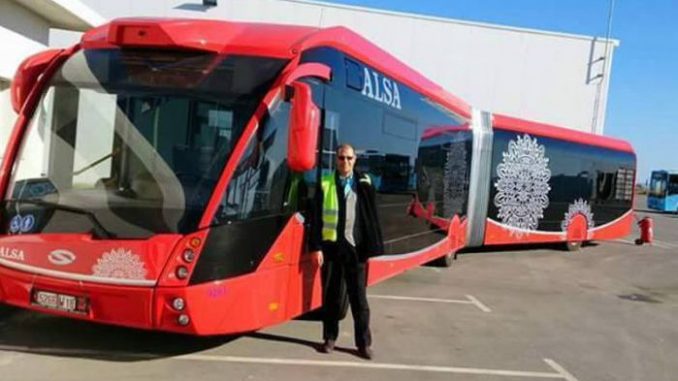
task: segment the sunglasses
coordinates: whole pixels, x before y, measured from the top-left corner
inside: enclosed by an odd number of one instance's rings
[[[352,156],[337,156],[337,159],[342,161],[346,160],[350,161],[354,159],[354,157]]]

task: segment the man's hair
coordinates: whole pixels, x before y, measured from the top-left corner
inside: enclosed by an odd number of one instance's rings
[[[342,150],[347,149],[351,149],[355,154],[355,150],[353,146],[347,143],[342,143],[336,148],[335,153],[337,154]]]

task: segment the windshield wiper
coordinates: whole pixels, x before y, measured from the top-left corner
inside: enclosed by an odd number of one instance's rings
[[[106,229],[97,219],[93,212],[76,207],[64,205],[40,199],[7,199],[6,202],[10,203],[24,203],[48,207],[73,213],[87,216],[93,224],[95,234],[97,238],[101,238],[110,239],[115,238],[115,234]]]

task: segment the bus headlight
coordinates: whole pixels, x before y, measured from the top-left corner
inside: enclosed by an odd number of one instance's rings
[[[194,237],[189,241],[189,245],[193,248],[197,248],[201,243],[201,239],[198,237]]]
[[[190,323],[190,319],[188,315],[184,314],[180,314],[177,319],[177,323],[182,326],[185,326],[189,324]]]
[[[176,274],[177,278],[182,280],[187,278],[189,273],[188,268],[187,268],[184,266],[178,266],[176,270]]]
[[[183,252],[182,256],[183,260],[188,263],[192,263],[195,258],[195,254],[192,250],[188,249],[187,249]]]
[[[186,305],[185,300],[182,298],[178,297],[172,300],[172,306],[175,310],[179,311],[183,311]]]

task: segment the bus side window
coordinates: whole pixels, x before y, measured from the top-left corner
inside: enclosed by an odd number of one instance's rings
[[[625,201],[632,201],[635,173],[634,169],[620,168],[617,171],[616,180],[615,199]]]
[[[359,64],[351,59],[345,58],[346,74],[346,83],[347,87],[356,90],[362,91],[364,83],[364,72]]]
[[[668,193],[669,195],[673,195],[678,194],[678,175],[670,175],[669,178],[668,189]]]
[[[601,200],[607,200],[612,197],[615,186],[615,174],[607,172],[599,172],[597,177],[596,186],[596,199]]]
[[[217,223],[235,220],[242,220],[254,217],[260,217],[278,215],[286,210],[286,206],[289,202],[290,183],[292,179],[287,164],[287,144],[289,112],[289,103],[280,101],[264,122],[262,127],[252,139],[239,163],[223,197],[220,212],[216,214]]]

